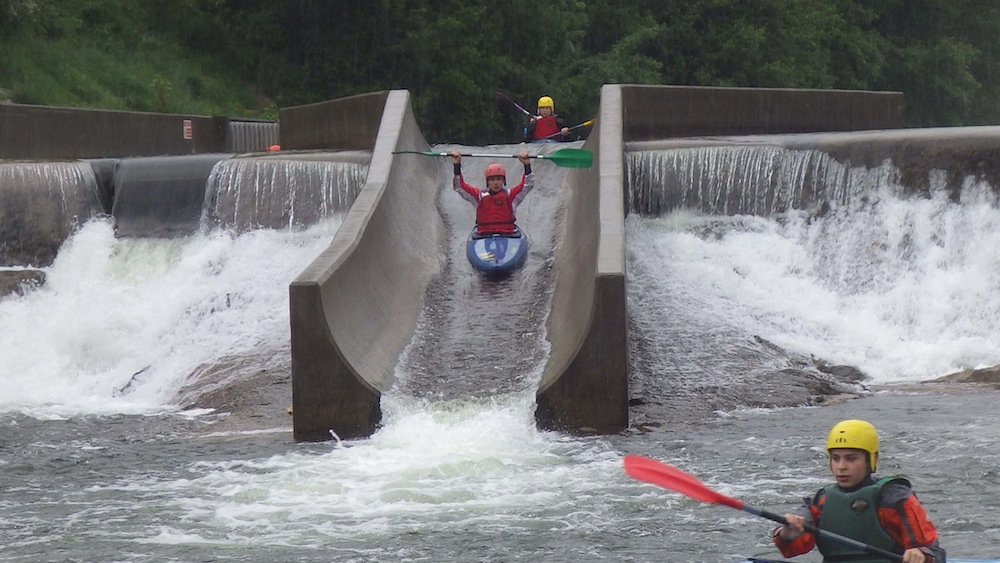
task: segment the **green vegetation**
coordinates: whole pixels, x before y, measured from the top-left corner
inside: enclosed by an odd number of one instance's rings
[[[278,108],[379,90],[405,88],[411,91],[418,120],[430,142],[494,143],[516,140],[524,117],[494,96],[500,90],[532,110],[539,95],[552,95],[558,112],[574,123],[594,117],[602,83],[624,83],[720,86],[899,90],[906,94],[908,123],[913,126],[974,125],[1000,123],[1000,3],[975,0],[545,0],[174,0],[167,2],[121,0],[0,0],[0,88],[16,103],[275,118]]]
[[[170,2],[136,2],[129,0],[0,0],[0,88],[9,91],[12,101],[25,104],[240,116],[257,116],[265,102],[256,98],[251,84],[233,63],[240,55],[227,48],[224,41],[204,42],[202,35],[210,36],[223,27],[216,16],[199,9],[211,3],[192,1]]]

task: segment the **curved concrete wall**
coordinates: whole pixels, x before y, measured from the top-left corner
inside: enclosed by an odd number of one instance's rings
[[[411,340],[426,288],[432,277],[441,271],[445,229],[435,203],[440,171],[438,160],[411,155],[394,157],[393,150],[430,150],[414,119],[408,91],[393,91],[382,95],[384,106],[369,99],[349,99],[350,111],[333,107],[312,109],[346,120],[345,129],[359,131],[349,148],[373,150],[367,181],[328,249],[291,283],[290,292],[294,439],[312,441],[331,439],[331,431],[341,438],[370,436],[381,418],[379,394],[391,384],[394,368],[403,349]],[[377,134],[361,133],[358,123],[378,122]],[[336,130],[340,124],[327,122],[318,129]],[[373,148],[361,146],[364,138],[374,138]]]
[[[564,223],[555,259],[556,286],[546,328],[552,349],[537,394],[536,420],[543,427],[582,433],[613,433],[628,426],[628,371],[624,245],[624,174],[622,90],[617,84],[602,87],[600,109],[596,125],[583,148],[595,151],[595,166],[590,169],[577,169],[567,174]]]
[[[378,123],[368,180],[329,249],[292,283],[290,290],[294,423],[296,440],[329,440],[331,430],[343,439],[371,435],[380,420],[379,394],[391,384],[396,363],[412,336],[428,282],[440,272],[445,230],[431,194],[440,178],[436,160],[410,155],[393,157],[392,150],[429,150],[412,116],[408,92],[394,92],[356,97],[282,112],[282,143],[284,148],[365,148]],[[564,212],[555,256],[556,284],[546,330],[552,348],[536,395],[539,426],[581,433],[617,433],[628,426],[628,364],[624,221],[624,141],[668,138],[683,134],[787,133],[793,131],[859,129],[901,125],[901,95],[883,93],[696,88],[606,85],[602,89],[597,125],[583,146],[597,155],[593,168],[570,170],[560,204]],[[836,112],[822,111],[823,106],[841,108]],[[736,121],[727,126],[720,114]]]
[[[903,125],[903,94],[895,92],[726,88],[671,86],[605,85],[602,89],[598,122],[584,146],[596,154],[594,169],[571,172],[567,180],[564,228],[556,257],[557,283],[547,327],[552,350],[537,395],[536,418],[541,426],[578,432],[617,432],[628,426],[627,299],[624,248],[624,142],[676,137],[749,134],[782,134],[799,132],[897,128]]]

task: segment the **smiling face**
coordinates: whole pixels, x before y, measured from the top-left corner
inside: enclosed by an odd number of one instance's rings
[[[870,474],[868,462],[868,455],[866,451],[859,449],[837,448],[828,450],[830,469],[839,487],[843,489],[852,489],[862,482]]]

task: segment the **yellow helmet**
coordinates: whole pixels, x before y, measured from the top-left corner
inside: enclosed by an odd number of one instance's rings
[[[868,452],[871,472],[875,471],[877,466],[879,447],[879,437],[876,429],[871,423],[861,420],[852,419],[839,422],[830,431],[827,441],[827,450],[840,448],[859,449]]]
[[[550,107],[554,112],[554,103],[552,98],[548,96],[543,96],[538,99],[537,106],[538,108],[545,107]]]

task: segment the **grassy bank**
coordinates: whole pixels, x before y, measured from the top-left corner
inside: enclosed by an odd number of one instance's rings
[[[31,12],[7,22],[0,30],[0,96],[16,103],[242,117],[274,117],[275,111],[269,100],[256,95],[251,85],[242,77],[238,51],[224,44],[212,34],[212,20],[190,9],[190,2],[169,3],[176,12],[159,26],[153,23],[165,19],[163,9],[150,3],[132,3],[124,1],[82,1],[56,6],[42,2]]]

